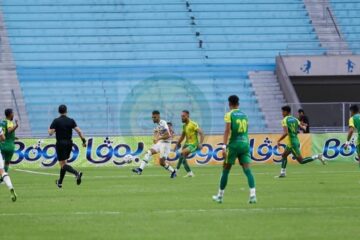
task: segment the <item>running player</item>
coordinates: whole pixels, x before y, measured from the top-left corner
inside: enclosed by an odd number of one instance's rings
[[[182,149],[181,154],[176,168],[178,172],[182,164],[184,164],[184,167],[187,173],[184,177],[194,177],[195,175],[191,170],[189,165],[187,161],[187,157],[192,153],[196,152],[196,151],[201,149],[204,139],[204,135],[202,130],[196,122],[190,119],[190,114],[188,110],[183,110],[181,116],[183,124],[183,129],[182,134],[179,139],[176,145],[175,150],[180,148],[182,141],[186,138],[185,144]],[[199,142],[198,135],[201,137]]]
[[[226,113],[224,120],[225,120],[225,130],[223,138],[223,154],[224,158],[223,171],[221,177],[220,183],[220,187],[217,195],[213,196],[213,200],[219,203],[223,203],[224,192],[227,184],[229,172],[230,172],[231,168],[235,163],[236,159],[238,159],[243,171],[246,176],[248,181],[248,185],[250,189],[250,194],[249,203],[251,204],[256,203],[257,199],[256,200],[255,180],[250,168],[251,159],[250,152],[250,147],[248,135],[248,118],[246,114],[239,110],[239,98],[235,95],[228,97],[230,112]]]
[[[346,150],[350,144],[350,141],[355,130],[357,131],[358,135],[356,146],[356,150],[358,157],[359,165],[360,163],[360,117],[359,108],[357,105],[353,105],[351,106],[350,107],[350,112],[351,116],[349,120],[349,128],[348,133],[347,140],[344,147],[345,147]]]
[[[0,173],[2,180],[6,185],[10,191],[11,195],[11,198],[14,203],[17,199],[17,196],[13,187],[10,177],[6,171],[5,173],[4,166],[4,161],[2,157],[2,155],[0,155]],[[5,136],[2,128],[0,126],[0,141],[6,141]]]
[[[322,154],[315,155],[310,157],[303,158],[301,154],[300,147],[300,142],[298,136],[298,131],[299,127],[306,129],[306,125],[302,123],[296,118],[291,115],[291,110],[290,106],[283,106],[282,109],[283,120],[282,121],[283,132],[284,132],[277,142],[279,148],[282,140],[286,139],[286,147],[284,152],[282,155],[281,174],[280,172],[279,178],[287,177],[286,176],[287,157],[292,153],[293,155],[300,164],[305,164],[313,161],[317,159],[321,161],[325,166],[325,162]]]
[[[5,172],[8,172],[9,170],[10,163],[15,150],[15,141],[16,139],[15,134],[15,130],[19,127],[18,122],[16,119],[14,124],[14,121],[13,123],[14,118],[14,114],[12,109],[6,109],[5,112],[5,118],[2,123],[5,137],[5,141],[2,143],[1,148],[1,153],[3,158],[5,162],[5,164],[4,168]]]
[[[133,172],[141,175],[144,169],[150,160],[151,156],[155,154],[160,153],[160,165],[162,166],[171,173],[170,177],[175,179],[176,175],[176,171],[166,161],[168,156],[170,152],[171,142],[171,135],[168,124],[165,120],[160,119],[160,112],[156,110],[152,111],[152,119],[155,125],[154,134],[154,139],[153,141],[154,145],[146,153],[138,168],[132,169]]]

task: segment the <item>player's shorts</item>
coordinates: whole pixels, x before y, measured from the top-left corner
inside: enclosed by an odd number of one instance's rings
[[[297,157],[301,156],[300,143],[298,142],[292,142],[291,144],[287,144],[285,150],[286,151],[290,152],[295,156],[293,157]]]
[[[237,143],[231,144],[228,145],[226,150],[227,154],[227,156],[224,162],[224,163],[234,165],[236,161],[236,159],[238,159],[240,164],[244,164],[251,163],[250,147],[248,143],[246,142],[243,143],[241,142]]]
[[[1,150],[1,154],[3,158],[3,159],[5,162],[9,162],[11,161],[14,154],[14,149],[9,148],[11,149],[9,149],[5,148]]]
[[[65,141],[58,141],[56,144],[56,152],[58,161],[62,161],[67,160],[71,157],[70,156],[72,149],[73,142],[71,141],[63,140]]]
[[[2,169],[3,171],[4,167],[4,161],[1,154],[0,155],[0,169]]]
[[[154,150],[154,151],[160,154],[160,158],[165,158],[166,160],[169,155],[171,150],[171,142],[169,141],[159,141],[150,148]]]
[[[185,144],[183,148],[183,149],[187,149],[191,152],[190,153],[196,152],[198,147],[198,145],[194,144]]]

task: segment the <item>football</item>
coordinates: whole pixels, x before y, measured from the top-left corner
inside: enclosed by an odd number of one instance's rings
[[[128,154],[124,156],[124,159],[126,163],[130,164],[132,162],[138,163],[139,162],[139,158],[137,156],[133,156],[133,155]]]

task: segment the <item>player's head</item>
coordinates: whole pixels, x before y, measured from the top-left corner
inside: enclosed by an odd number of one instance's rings
[[[288,116],[290,113],[291,115],[291,107],[287,105],[285,106],[284,106],[281,108],[283,117]]]
[[[183,123],[187,123],[189,120],[190,116],[190,112],[187,110],[183,110],[181,114],[181,119]]]
[[[160,121],[160,112],[158,110],[154,110],[152,113],[152,119],[154,123],[159,123]]]
[[[303,109],[299,109],[298,112],[299,116],[304,116],[305,114],[304,110]]]
[[[67,114],[67,106],[63,104],[59,106],[58,109],[59,114],[63,115]]]
[[[350,108],[351,117],[352,116],[356,114],[359,113],[359,107],[356,105],[351,105]]]
[[[239,106],[239,97],[235,95],[231,95],[232,96],[229,96],[228,100],[230,110],[231,109],[238,108]]]
[[[7,109],[6,108],[4,113],[6,118],[10,120],[13,120],[14,116],[13,110],[10,108]]]

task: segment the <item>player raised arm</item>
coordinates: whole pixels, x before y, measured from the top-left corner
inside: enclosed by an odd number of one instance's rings
[[[86,140],[81,130],[77,125],[74,129],[77,133],[80,138],[81,138],[83,147],[86,147]]]

